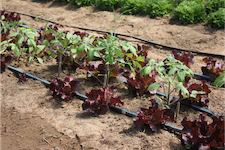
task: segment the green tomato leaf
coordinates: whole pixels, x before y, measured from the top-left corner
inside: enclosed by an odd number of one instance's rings
[[[119,58],[115,60],[119,62],[122,63],[126,63],[123,58]]]
[[[99,47],[94,47],[95,52],[96,51],[99,51],[105,49],[107,47],[103,46],[97,46]]]
[[[133,58],[133,54],[129,53],[127,53],[126,56],[132,59]],[[129,60],[129,59],[128,58],[128,60]]]
[[[17,44],[18,44],[18,47],[20,47],[24,40],[24,37],[22,37],[24,36],[20,37]]]
[[[136,73],[134,69],[131,64],[132,63],[128,63],[129,66],[134,75],[136,75]]]
[[[39,36],[38,35],[36,32],[30,31],[29,32],[25,32],[25,33],[29,38],[34,39],[35,36]]]
[[[69,39],[73,37],[73,34],[70,32],[68,32],[66,36],[67,39]]]
[[[190,93],[190,97],[197,98],[195,97],[199,94],[206,94],[206,92],[202,91],[198,91],[194,90]]]
[[[20,32],[16,32],[9,34],[8,37],[16,37],[19,33]]]
[[[148,63],[149,65],[153,66],[155,64],[155,60],[154,59],[150,59]]]
[[[138,62],[134,61],[133,60],[133,65],[139,68],[140,70],[142,67]]]
[[[92,50],[89,50],[88,54],[88,58],[91,62],[94,55],[94,50],[90,49]]]
[[[38,62],[42,64],[43,66],[44,64],[44,62],[42,58],[37,57]]]
[[[35,48],[36,48],[36,42],[32,39],[28,39],[27,41],[29,45]]]
[[[179,68],[173,67],[175,68],[170,69],[168,74],[171,75],[175,75],[175,74],[178,69]]]
[[[137,57],[138,57],[136,53],[136,50],[133,45],[129,45],[129,48],[132,53]]]
[[[83,52],[85,48],[85,44],[81,44],[77,49],[77,53],[78,55]],[[92,55],[92,57],[93,57],[93,56]]]
[[[155,97],[156,102],[159,104],[161,104],[163,102],[161,98],[157,97]]]
[[[121,51],[123,50],[116,46],[114,47],[115,49],[115,54],[121,58],[124,57],[124,53]]]
[[[75,54],[77,53],[77,49],[71,49],[71,51],[74,55]]]
[[[180,82],[176,85],[175,90],[176,91],[181,90],[181,92],[182,96],[188,98],[189,96],[189,91],[184,87],[182,82]]]
[[[39,54],[42,50],[43,52],[43,50],[45,47],[45,45],[37,45],[38,49],[36,50],[35,54]]]
[[[154,71],[154,67],[152,66],[147,66],[144,70],[144,74],[145,76],[151,73],[152,71],[153,69]]]
[[[145,61],[145,57],[143,56],[139,56],[135,59],[138,61],[143,62]]]
[[[216,79],[213,84],[215,86],[217,87],[215,88],[218,88],[222,86],[224,83],[225,85],[225,74],[224,76],[225,72],[224,70],[224,74],[222,74],[216,78]]]
[[[178,71],[177,73],[177,77],[178,81],[184,83],[185,82],[185,78],[186,74],[185,71]]]
[[[149,91],[157,89],[160,87],[160,84],[155,82],[156,83],[151,84],[148,88],[147,90]]]
[[[16,53],[19,58],[20,56],[20,49],[17,49],[19,48],[15,45],[10,48]]]
[[[101,57],[99,53],[100,52],[94,51],[94,55],[95,57],[99,57],[100,58]]]
[[[29,58],[29,63],[31,63],[33,61],[34,57],[32,56],[30,57]]]

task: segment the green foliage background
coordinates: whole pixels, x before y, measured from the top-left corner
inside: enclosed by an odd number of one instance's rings
[[[76,5],[80,7],[89,6],[94,5],[101,10],[106,11],[112,11],[121,8],[121,13],[126,11],[126,14],[133,14],[148,15],[151,17],[163,16],[163,17],[172,15],[175,18],[179,19],[184,25],[205,22],[212,26],[214,28],[220,29],[224,27],[225,20],[223,10],[219,9],[225,7],[225,0],[55,0],[57,1],[68,2]],[[41,1],[47,1],[43,0]]]

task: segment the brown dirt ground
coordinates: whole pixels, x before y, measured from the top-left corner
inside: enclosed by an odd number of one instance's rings
[[[173,134],[163,130],[158,133],[150,133],[137,129],[133,124],[132,118],[110,111],[106,115],[100,116],[96,116],[89,113],[84,113],[81,106],[82,101],[76,98],[68,103],[62,102],[52,97],[50,92],[41,82],[30,79],[24,84],[18,82],[18,75],[8,70],[1,74],[1,149],[6,150],[16,150],[20,149],[29,150],[57,149],[58,146],[61,150],[78,149],[117,149],[128,150],[132,149],[165,150],[173,150],[184,149],[180,144],[179,139]],[[152,19],[147,16],[140,16],[124,15],[118,20],[117,27],[117,32],[134,36],[170,46],[210,53],[225,54],[224,47],[224,31],[212,29],[203,23],[195,25],[184,26],[178,21],[170,17],[166,18],[158,18]],[[114,21],[114,16],[112,12],[100,11],[94,7],[89,7],[79,8],[71,4],[49,1],[45,2],[32,0],[1,0],[1,7],[7,10],[20,12],[38,16],[55,21],[81,27],[110,31],[115,26]],[[45,67],[35,62],[28,64],[25,59],[11,61],[10,65],[38,77],[50,82],[53,78],[57,77],[57,66],[55,62],[46,62]],[[118,92],[125,104],[124,109],[135,112],[141,107],[147,108],[150,104],[149,100],[155,96],[133,98],[123,92],[127,89],[123,84],[119,86]],[[225,115],[224,110],[225,106],[224,101],[225,97],[224,92],[224,88],[216,89],[208,82],[211,91],[209,110]],[[65,68],[59,77],[63,80],[67,73],[71,73],[72,77],[82,82],[82,86],[79,90],[79,93],[84,94],[94,87],[101,87],[96,82],[84,81],[86,77],[85,71],[81,70],[76,71]],[[196,119],[201,112],[182,106],[177,122],[172,125],[182,128],[180,124],[183,117],[187,115],[189,119]],[[153,58],[157,61],[162,61],[170,52],[163,48],[152,45],[149,51],[149,58]],[[22,20],[30,22],[29,26],[38,29],[47,23],[41,20],[34,21],[31,17],[21,16]],[[201,74],[201,67],[206,65],[201,61],[205,56],[195,55],[196,61],[192,68],[193,71]],[[59,26],[60,30],[79,31],[77,29]],[[127,38],[123,39],[136,44],[144,44],[139,41]],[[199,83],[199,80],[193,78],[193,82]],[[87,32],[91,34],[98,35],[96,32]],[[116,13],[118,17],[120,13]],[[216,60],[222,61],[220,58]]]

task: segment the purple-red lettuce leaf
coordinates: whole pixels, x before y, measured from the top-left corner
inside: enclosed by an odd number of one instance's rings
[[[216,63],[217,60],[215,60],[211,57],[206,57],[202,60],[207,64],[206,66],[201,68],[202,71],[204,75],[210,76],[212,81],[213,81],[221,74],[219,73],[223,73],[225,70],[225,62],[220,63]]]
[[[87,98],[88,97],[82,105],[83,110],[86,111],[94,113],[101,115],[105,114],[108,111],[109,107],[110,106],[120,104],[125,104],[121,101],[121,97],[116,94],[117,90],[116,91],[117,86],[112,86],[108,87],[104,87],[101,89],[99,88],[93,89],[88,93],[86,93]]]
[[[146,76],[142,78],[139,71],[138,73],[137,73],[135,77],[135,79],[131,78],[128,78],[127,81],[126,86],[128,87],[129,93],[133,93],[136,96],[140,96],[144,94],[150,93],[151,94],[155,94],[157,91],[157,89],[149,91],[147,90],[150,85],[156,82],[155,79],[155,75],[154,71],[155,73],[154,69],[151,74],[147,75]]]
[[[149,109],[143,108],[139,108],[138,112],[137,113],[138,116],[133,119],[135,125],[139,128],[144,127],[144,125],[148,125],[151,130],[155,132],[155,131],[159,131],[167,121],[169,121],[173,122],[174,120],[174,114],[173,110],[169,109],[164,109],[160,110],[158,107],[158,104],[155,99],[151,99],[153,100],[150,100],[152,104],[152,107],[149,107]]]
[[[23,83],[27,81],[28,79],[26,77],[26,73],[22,73],[22,74],[19,78],[19,82],[22,82]]]
[[[188,103],[196,105],[203,107],[204,106],[208,106],[209,104],[209,99],[208,94],[211,93],[211,92],[207,84],[206,85],[206,81],[202,80],[202,83],[200,84],[195,83],[191,84],[188,83],[190,79],[190,77],[186,77],[185,79],[185,83],[183,84],[186,88],[190,94],[194,91],[200,92],[201,91],[206,92],[203,94],[197,94],[196,97],[194,97],[184,98],[181,93],[181,91],[179,92],[179,96],[182,100],[182,97],[186,103]]]
[[[104,80],[104,76],[106,72],[106,68],[107,68],[105,63],[99,64],[95,63],[91,63],[87,65],[84,67],[83,65],[81,69],[83,69],[87,70],[87,78],[91,80],[94,80],[99,79],[97,80],[103,82]],[[114,68],[113,69],[109,71],[109,79],[115,77],[120,78],[122,76],[126,77],[130,75],[131,73],[130,71],[126,71],[121,67],[123,66],[118,66],[117,62],[116,64],[110,65],[109,66],[110,68]]]
[[[0,69],[1,67],[1,73],[5,71],[6,68],[8,63],[11,61],[12,57],[13,56],[2,54],[1,54],[0,58],[1,64]]]
[[[194,64],[195,59],[193,54],[191,53],[193,52],[188,51],[190,52],[183,51],[183,53],[180,52],[176,50],[172,50],[171,53],[171,54],[173,58],[178,60],[184,63],[184,65],[185,65],[190,68],[190,66]]]
[[[224,142],[224,120],[222,116],[219,117],[213,116],[213,121],[212,123],[208,123],[206,114],[200,114],[199,116],[199,120],[189,121],[186,116],[181,123],[183,127],[182,131],[182,135],[180,137],[182,145],[189,148],[190,149],[202,149],[207,150],[214,149],[223,150],[224,148],[225,143]]]
[[[89,35],[89,34],[85,32],[75,31],[74,34],[78,35],[82,38],[80,39],[83,39],[83,37],[88,37]]]
[[[53,97],[57,97],[56,96],[60,98],[64,101],[68,101],[72,99],[72,95],[73,97],[77,92],[80,87],[81,87],[81,83],[78,81],[73,79],[70,75],[69,73],[66,78],[65,77],[64,81],[58,78],[54,78],[52,81],[50,85],[50,89],[53,96]]]

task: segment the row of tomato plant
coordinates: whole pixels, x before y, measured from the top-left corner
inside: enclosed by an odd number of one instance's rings
[[[169,107],[180,99],[186,102],[202,106],[208,106],[209,102],[208,94],[211,92],[204,80],[201,84],[188,84],[193,74],[190,67],[194,62],[194,57],[192,53],[181,53],[176,51],[172,51],[172,55],[168,55],[167,59],[161,62],[156,63],[154,59],[147,58],[149,46],[144,45],[135,47],[127,42],[119,40],[114,34],[97,37],[90,35],[85,32],[76,32],[72,33],[68,31],[59,32],[57,27],[53,25],[42,27],[39,33],[32,29],[18,28],[18,23],[27,23],[20,21],[20,16],[13,13],[6,13],[1,10],[1,72],[5,70],[7,64],[12,57],[6,54],[21,56],[22,55],[27,56],[29,63],[36,59],[42,64],[51,59],[57,59],[59,69],[58,71],[60,74],[62,65],[68,65],[76,69],[85,69],[87,72],[87,78],[93,78],[103,84],[102,88],[93,89],[86,94],[87,98],[82,106],[84,111],[89,111],[98,114],[105,114],[112,105],[123,104],[121,97],[116,94],[116,85],[110,86],[108,84],[111,77],[125,78],[129,92],[137,96],[142,95],[147,93],[151,94],[155,94],[158,88],[162,87],[167,96],[165,101],[157,97],[151,100],[152,106],[148,109],[144,108],[140,108],[138,112],[138,116],[134,119],[134,123],[139,127],[146,125],[153,131],[158,131],[166,121],[174,121],[174,111]],[[200,116],[200,121],[189,122],[185,117],[181,124],[184,126],[183,133],[181,137],[182,143],[187,147],[196,148],[194,147],[216,148],[220,149],[224,147],[224,139],[222,136],[224,129],[221,124],[224,124],[223,117],[214,117],[212,125],[214,130],[208,128],[204,128],[206,122],[204,117]],[[68,102],[78,91],[81,83],[69,75],[63,80],[54,77],[50,85],[50,89],[54,97],[58,97],[63,100]],[[203,59],[208,65],[202,68],[204,74],[211,75],[214,80],[217,87],[224,85],[224,63],[217,63],[211,56]],[[24,73],[20,79],[23,82],[26,78]],[[199,132],[197,133],[191,130],[196,130],[196,127],[199,127]],[[101,61],[101,63],[94,63],[95,59]],[[176,92],[180,93],[178,95],[170,96]],[[164,87],[168,84],[168,90]],[[160,84],[156,79],[161,80]],[[136,77],[131,77],[132,73]]]

